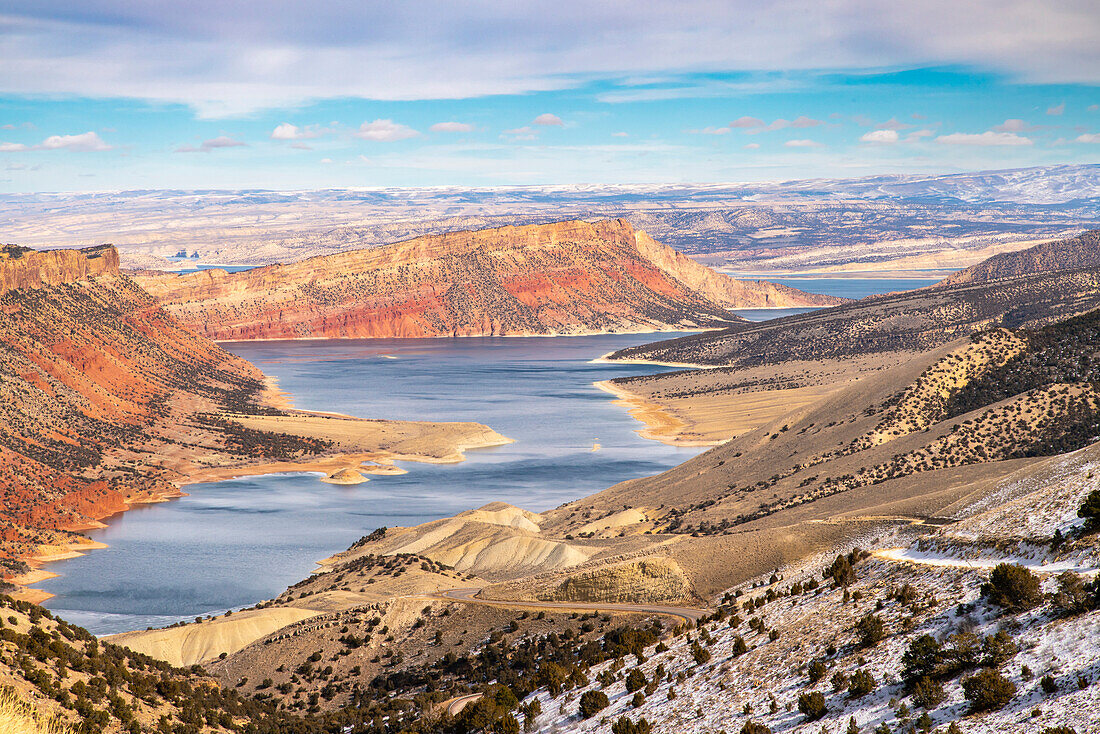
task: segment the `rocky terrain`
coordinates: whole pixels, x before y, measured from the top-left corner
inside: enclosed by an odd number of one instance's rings
[[[212,269],[186,275],[142,275],[136,280],[174,316],[208,338],[223,340],[310,338],[359,338],[581,334],[715,328],[739,319],[727,313],[729,307],[829,305],[840,300],[759,281],[737,281],[717,273],[656,242],[621,220],[590,223],[576,221],[429,236],[375,249],[359,250],[235,273]]]
[[[119,273],[117,253],[111,248],[38,252],[8,247],[0,260],[0,510],[0,582],[26,584],[44,576],[37,564],[95,546],[74,532],[133,505],[179,495],[178,485],[195,476],[274,471],[281,465],[335,470],[371,461],[370,472],[397,457],[431,461],[457,461],[464,447],[496,444],[507,440],[479,423],[443,424],[361,420],[289,410],[256,368],[179,324],[129,278]],[[40,599],[37,592],[19,592]]]
[[[414,527],[373,529],[347,550],[320,561],[317,572],[250,609],[113,638],[135,660],[191,667],[189,688],[212,678],[244,731],[283,731],[471,734],[478,731],[725,732],[989,732],[1031,730],[1052,734],[1093,731],[1100,687],[1098,555],[1100,396],[1100,314],[1094,273],[1086,269],[930,289],[873,299],[763,326],[745,326],[646,347],[645,356],[713,336],[716,369],[671,373],[666,388],[691,392],[699,399],[828,386],[820,396],[793,403],[664,474],[634,479],[539,514],[498,503]],[[219,726],[183,687],[172,708],[135,692],[121,671],[85,685],[103,689],[99,730],[213,731]],[[42,708],[59,711],[92,694],[55,673],[57,645],[33,646],[55,627],[31,636],[15,614],[18,633],[6,634],[0,672]],[[298,441],[319,440],[310,419],[255,410],[219,414],[246,432],[283,424]],[[157,705],[164,724],[129,726],[125,714]],[[955,326],[939,334],[935,318]]]

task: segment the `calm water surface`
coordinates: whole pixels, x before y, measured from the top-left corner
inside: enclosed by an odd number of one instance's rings
[[[409,474],[373,477],[366,484],[344,487],[320,483],[316,474],[286,474],[190,485],[187,498],[137,508],[109,519],[108,527],[88,534],[112,547],[49,566],[62,576],[41,585],[57,596],[46,605],[98,634],[152,626],[248,605],[277,594],[312,571],[315,561],[342,550],[375,527],[418,524],[500,499],[539,512],[627,479],[658,473],[698,453],[698,449],[669,447],[637,436],[638,424],[607,394],[591,386],[593,380],[662,371],[650,366],[591,364],[593,358],[616,349],[653,340],[655,335],[613,335],[591,337],[273,342],[227,345],[230,349],[279,379],[281,387],[293,395],[297,407],[377,418],[479,421],[516,441],[511,445],[469,452],[462,464],[436,465],[402,462]]]
[[[638,437],[638,424],[605,393],[591,386],[593,380],[663,371],[653,366],[591,364],[593,357],[624,347],[654,341],[660,334],[582,337],[278,342],[232,344],[227,347],[277,378],[299,408],[347,413],[367,418],[481,421],[517,442],[506,446],[468,452],[466,462],[450,466],[402,462],[409,474],[375,477],[361,485],[343,487],[318,483],[316,474],[286,474],[190,485],[188,497],[162,504],[139,507],[109,519],[108,527],[88,534],[112,547],[48,567],[61,576],[40,585],[56,595],[46,606],[99,634],[153,626],[249,605],[278,593],[313,570],[315,561],[342,550],[375,527],[418,524],[500,499],[539,512],[628,479],[662,472],[696,454],[700,449],[671,447]],[[925,279],[794,279],[782,281],[807,291],[855,297],[928,285]],[[753,321],[775,318],[807,309],[746,309],[737,312]]]

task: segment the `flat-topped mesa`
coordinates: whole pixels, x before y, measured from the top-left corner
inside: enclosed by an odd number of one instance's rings
[[[94,276],[119,274],[119,254],[112,245],[101,245],[80,249],[63,249],[40,251],[13,245],[0,246],[0,294],[23,288],[39,288],[82,280]]]
[[[826,305],[839,301],[765,283],[734,281],[656,242],[622,219],[596,222],[567,221],[543,225],[515,226],[426,236],[386,246],[345,252],[235,273],[213,270],[183,275],[140,276],[136,279],[176,317],[210,338],[225,340],[316,338],[360,338],[579,334],[684,330],[721,327],[739,320],[727,310],[732,307]]]

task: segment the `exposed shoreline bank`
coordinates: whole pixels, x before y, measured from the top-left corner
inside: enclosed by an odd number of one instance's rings
[[[190,485],[236,478],[284,473],[322,473],[321,481],[335,472],[350,469],[364,474],[389,475],[405,473],[395,462],[402,461],[436,464],[451,464],[465,461],[465,451],[505,445],[514,442],[483,424],[361,419],[341,414],[293,410],[289,394],[277,390],[275,378],[268,378],[266,396],[275,406],[294,411],[288,416],[246,416],[246,420],[267,424],[285,418],[295,421],[296,429],[306,422],[313,428],[313,437],[330,440],[339,447],[359,448],[290,461],[231,463],[219,466],[197,466],[190,463],[174,468],[175,475],[169,479],[171,489],[141,494],[123,501],[124,506],[93,517],[90,522],[59,528],[63,532],[77,533],[108,526],[104,521],[138,505],[159,503],[186,496],[185,488]],[[59,575],[43,569],[44,564],[79,557],[91,550],[107,548],[106,544],[78,535],[70,541],[62,541],[40,545],[32,554],[21,558],[31,570],[7,580],[17,588],[11,594],[12,598],[39,604],[53,597],[52,593],[31,586]],[[396,451],[384,446],[381,433],[413,434],[400,436],[395,444],[404,448]],[[373,437],[378,445],[362,445]],[[367,430],[349,434],[349,427]],[[391,444],[394,437],[385,437]]]
[[[636,394],[615,385],[609,380],[592,382],[593,386],[616,397],[612,404],[624,406],[632,417],[644,426],[634,431],[644,438],[658,441],[667,445],[681,447],[709,447],[719,445],[725,441],[709,441],[680,438],[683,431],[691,426],[688,422],[674,415],[664,406],[646,401]]]

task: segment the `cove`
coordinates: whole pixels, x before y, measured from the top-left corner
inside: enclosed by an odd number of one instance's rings
[[[565,337],[302,341],[235,343],[223,345],[276,378],[298,408],[376,418],[482,422],[516,441],[510,445],[467,452],[466,462],[447,466],[402,462],[406,475],[374,476],[366,483],[347,487],[320,483],[315,474],[278,474],[185,486],[189,496],[161,504],[141,506],[106,520],[107,527],[87,534],[111,548],[48,566],[60,576],[40,584],[55,596],[45,606],[98,635],[140,629],[250,605],[276,595],[311,572],[316,561],[340,551],[378,526],[414,525],[500,500],[538,512],[601,490],[623,480],[659,473],[702,451],[698,448],[672,447],[638,437],[639,426],[610,395],[591,386],[592,381],[665,371],[658,366],[592,363],[593,358],[620,348],[653,341],[659,334]]]

